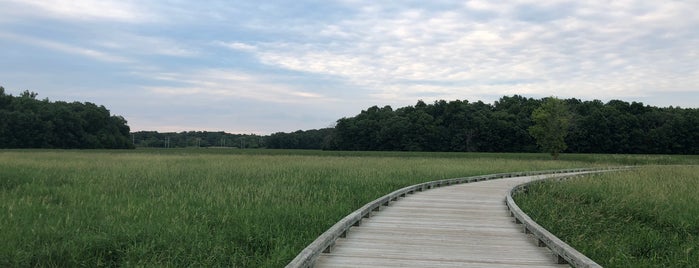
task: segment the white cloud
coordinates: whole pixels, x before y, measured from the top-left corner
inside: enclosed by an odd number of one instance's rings
[[[257,48],[257,47],[252,45],[240,42],[228,42],[216,41],[218,42],[214,42],[214,44],[220,46],[228,48],[234,50],[248,52],[253,52],[258,49]]]
[[[270,118],[306,109],[306,114],[323,114],[322,123],[353,114],[371,105],[411,106],[416,100],[459,99],[491,101],[505,94],[611,99],[648,98],[672,93],[695,96],[699,82],[699,21],[697,1],[600,1],[539,0],[395,1],[348,0],[309,3],[301,0],[293,6],[272,3],[213,1],[204,3],[179,1],[0,0],[0,40],[10,52],[4,65],[0,63],[5,79],[19,85],[37,78],[33,71],[40,62],[22,61],[26,53],[35,53],[39,56],[63,53],[96,60],[84,63],[86,71],[75,76],[42,65],[44,79],[40,84],[55,92],[88,88],[97,96],[110,95],[102,85],[131,91],[140,97],[130,98],[121,108],[133,105],[148,107],[142,103],[157,94],[167,101],[148,112],[155,114],[172,106],[178,106],[169,125],[180,127],[180,119],[216,104],[226,108],[215,112],[243,115],[250,107],[227,108],[231,102],[271,110]],[[309,121],[306,116],[287,119],[290,128]],[[278,120],[264,128],[271,129],[281,125]],[[678,104],[689,106],[685,96]],[[181,112],[180,106],[194,111]]]
[[[281,103],[293,103],[326,102],[335,100],[316,93],[298,90],[290,86],[268,81],[269,77],[266,79],[254,75],[233,70],[221,69],[204,69],[206,70],[193,71],[182,73],[160,73],[142,74],[145,76],[167,83],[176,84],[172,86],[145,86],[144,89],[160,94],[180,96],[200,96],[250,99],[254,100]]]
[[[47,48],[53,50],[82,56],[102,61],[122,63],[131,62],[128,58],[95,49],[65,43],[56,41],[48,40],[27,36],[20,35],[7,32],[0,32],[0,39],[5,39],[14,42],[24,43],[29,45]]]
[[[200,54],[198,49],[189,47],[184,42],[165,37],[140,35],[126,32],[110,32],[93,43],[96,45],[112,51],[116,51],[120,54],[135,55],[160,55],[178,57],[193,57]]]
[[[619,98],[642,95],[650,92],[692,87],[690,83],[697,80],[695,73],[699,67],[690,64],[697,62],[696,49],[699,45],[699,37],[694,29],[699,26],[699,20],[689,13],[699,8],[696,3],[627,1],[610,3],[599,1],[577,3],[526,1],[506,2],[468,1],[463,10],[439,10],[417,9],[413,6],[388,10],[376,4],[358,9],[356,16],[326,26],[314,36],[295,42],[261,43],[246,51],[255,53],[263,63],[291,70],[339,77],[360,87],[374,89],[372,96],[388,102],[397,98],[414,99],[422,94],[426,96],[448,97],[476,93],[494,95],[520,91],[540,95],[550,95],[552,91],[560,95],[592,98],[606,96]],[[472,10],[492,12],[497,15],[483,22],[471,15]],[[516,9],[522,5],[530,5],[529,9]],[[539,21],[536,16],[550,16]],[[680,59],[677,55],[694,57]],[[677,72],[685,72],[678,78]]]
[[[154,19],[153,14],[147,14],[133,3],[129,1],[102,0],[98,1],[88,0],[54,0],[50,1],[36,0],[8,0],[12,3],[18,6],[20,13],[31,14],[37,16],[49,16],[62,19],[83,20],[108,20],[130,22],[137,22]]]

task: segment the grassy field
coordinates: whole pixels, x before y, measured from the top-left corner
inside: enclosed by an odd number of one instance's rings
[[[519,206],[536,221],[566,242],[605,267],[696,267],[699,257],[699,166],[649,166],[630,171],[577,178],[562,182],[545,182],[532,185],[526,194],[517,195],[515,199]]]
[[[552,161],[544,154],[407,153],[393,152],[332,152],[310,151],[206,149],[169,149],[171,150],[86,151],[4,150],[0,154],[0,267],[34,266],[203,266],[254,267],[282,267],[321,233],[342,217],[366,203],[397,188],[425,181],[500,172],[633,164],[681,164],[696,161],[693,157],[658,156],[563,155],[561,161]]]

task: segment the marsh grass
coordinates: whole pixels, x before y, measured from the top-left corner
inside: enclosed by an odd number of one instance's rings
[[[0,267],[55,266],[178,266],[281,267],[336,221],[373,199],[404,186],[432,180],[501,172],[597,166],[610,164],[579,157],[575,160],[549,161],[545,154],[390,153],[265,150],[190,150],[80,151],[10,150],[0,151],[0,261]]]
[[[526,194],[517,195],[515,199],[518,205],[536,221],[566,242],[605,267],[693,267],[699,259],[699,166],[649,166],[630,171],[597,175],[573,179],[561,182],[545,182],[532,185]]]

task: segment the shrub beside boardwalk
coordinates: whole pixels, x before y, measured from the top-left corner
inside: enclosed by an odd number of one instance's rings
[[[608,156],[564,155],[560,161],[549,161],[545,154],[471,154],[449,153],[347,152],[207,149],[172,150],[100,151],[0,151],[0,235],[0,267],[33,266],[114,266],[118,265],[169,266],[282,267],[307,245],[338,220],[369,201],[401,187],[432,180],[502,172],[601,166],[634,163],[684,163],[694,159],[678,156]]]

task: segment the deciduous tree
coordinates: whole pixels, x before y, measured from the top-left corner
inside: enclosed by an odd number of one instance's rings
[[[565,103],[560,99],[553,97],[548,97],[541,106],[532,112],[532,118],[534,125],[529,128],[529,132],[534,138],[541,149],[546,152],[550,153],[554,159],[558,159],[559,153],[567,148],[565,141],[568,131],[570,116]]]

